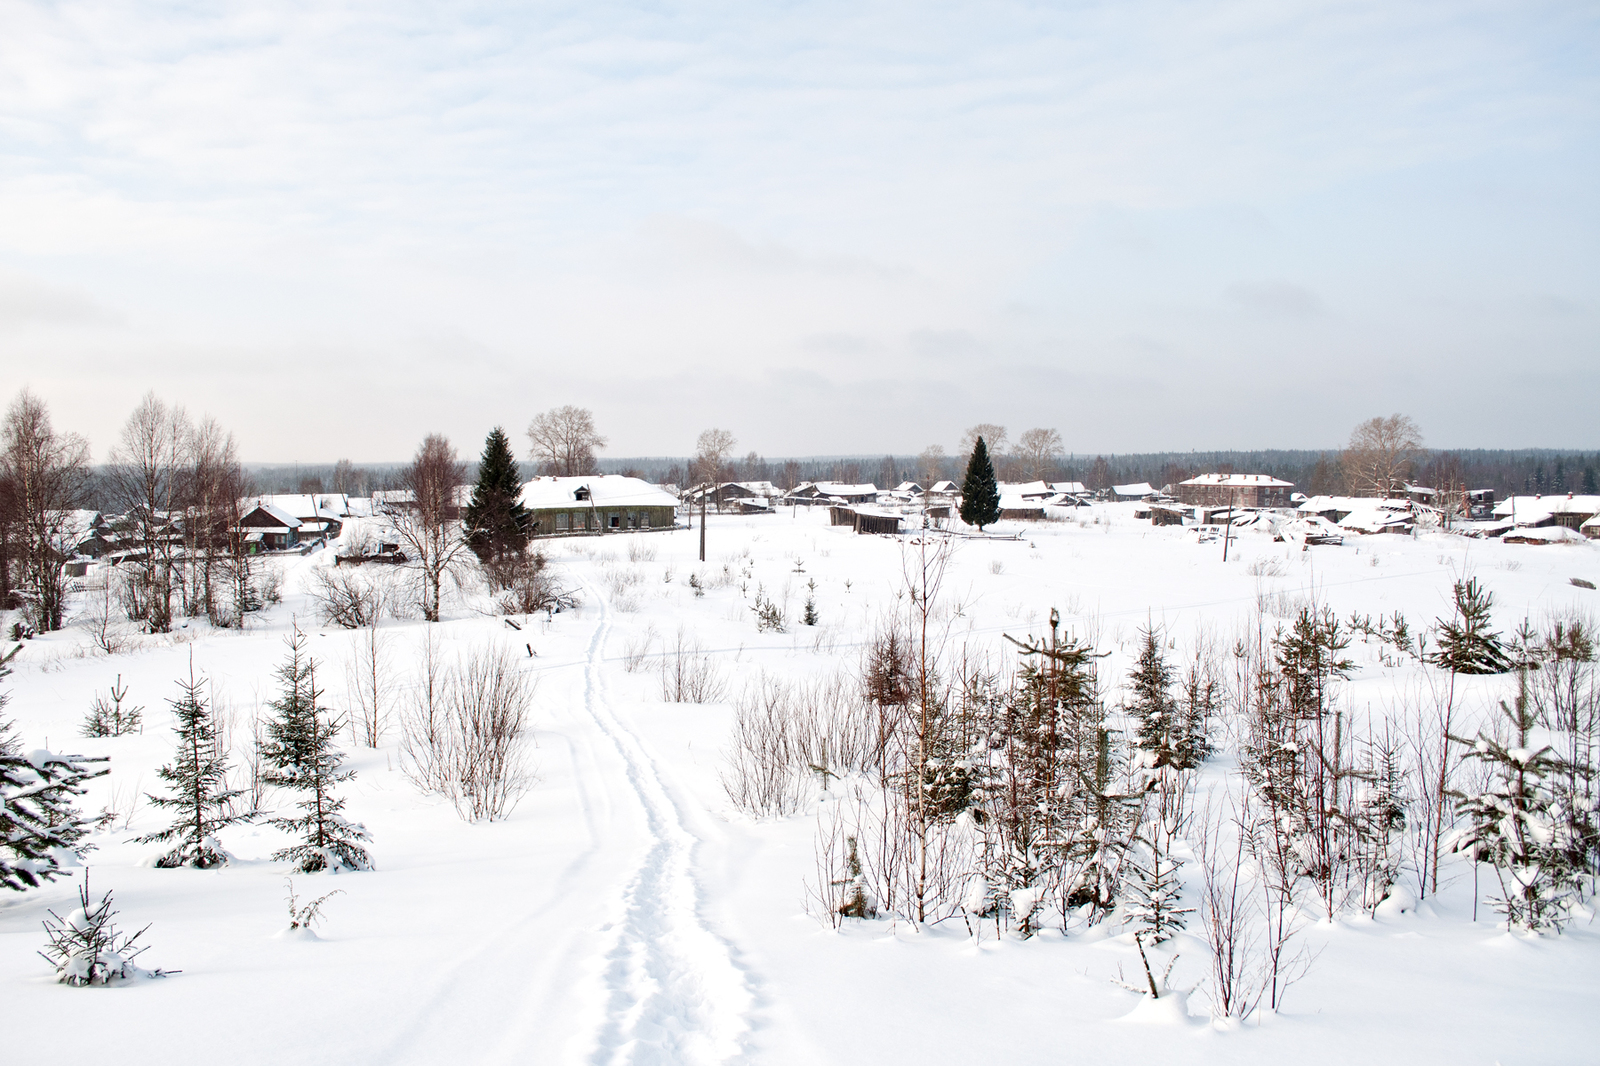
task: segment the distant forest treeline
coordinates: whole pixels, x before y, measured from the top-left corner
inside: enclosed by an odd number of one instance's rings
[[[1161,487],[1207,472],[1262,473],[1289,481],[1306,494],[1335,494],[1344,490],[1339,451],[1260,450],[1252,451],[1169,452],[1067,456],[1043,473],[1048,481],[1082,481],[1091,489],[1143,481]],[[1570,452],[1548,449],[1430,451],[1417,466],[1415,482],[1435,487],[1493,489],[1499,498],[1512,493],[1600,492],[1600,452]],[[767,480],[786,488],[803,481],[828,480],[892,487],[903,481],[960,480],[967,457],[948,455],[927,461],[916,455],[865,455],[766,459],[753,453],[728,462],[728,472],[735,480]],[[404,463],[356,465],[344,461],[324,464],[253,465],[247,468],[258,493],[337,492],[362,495],[393,486]],[[690,482],[693,460],[688,457],[601,458],[597,464],[600,472],[630,474],[653,482],[682,485]],[[998,464],[1002,478],[1024,480],[1027,474],[1018,459],[1002,456]],[[521,463],[524,478],[540,473],[535,463]]]

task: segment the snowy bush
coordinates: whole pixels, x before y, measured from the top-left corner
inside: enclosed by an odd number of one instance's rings
[[[158,977],[167,975],[163,970],[144,971],[132,961],[148,948],[135,944],[149,926],[129,935],[120,933],[111,921],[117,913],[112,906],[112,893],[107,891],[98,903],[91,903],[88,872],[79,890],[80,907],[63,917],[52,911],[43,923],[49,943],[39,954],[55,967],[59,982],[74,986],[103,986],[141,976]]]

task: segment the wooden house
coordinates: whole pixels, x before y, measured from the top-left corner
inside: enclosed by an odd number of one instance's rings
[[[523,485],[521,501],[531,514],[533,536],[542,537],[675,528],[679,500],[663,489],[636,478],[617,475],[594,475],[571,477],[540,477]]]

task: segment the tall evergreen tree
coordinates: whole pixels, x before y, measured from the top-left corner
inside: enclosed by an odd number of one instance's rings
[[[464,516],[464,523],[468,544],[482,562],[487,563],[505,556],[520,553],[528,542],[532,517],[520,500],[522,485],[518,466],[506,435],[500,427],[495,427],[487,437],[479,466],[477,483]]]
[[[978,527],[980,531],[986,526],[998,520],[1000,513],[1000,500],[997,479],[984,439],[980,436],[976,441],[968,464],[962,489],[962,500],[959,513],[964,522]]]
[[[191,663],[190,678],[178,682],[180,697],[168,701],[176,717],[177,748],[175,760],[157,770],[157,776],[172,787],[170,796],[146,795],[154,806],[178,811],[178,819],[167,829],[138,838],[139,843],[175,841],[175,846],[157,861],[158,868],[196,867],[209,868],[227,864],[229,857],[215,837],[217,831],[230,825],[251,820],[249,815],[227,814],[229,806],[243,791],[225,789],[226,757],[218,753],[217,737],[208,702],[201,695],[203,680],[195,677]]]
[[[1163,654],[1157,633],[1152,625],[1140,630],[1140,653],[1129,676],[1129,695],[1125,708],[1135,722],[1133,741],[1146,768],[1156,770],[1169,766],[1180,766],[1179,745],[1182,733],[1178,706],[1172,695],[1173,673]]]
[[[72,806],[73,798],[84,793],[83,782],[109,772],[105,769],[92,769],[86,764],[107,761],[76,756],[58,756],[44,750],[23,754],[8,722],[0,721],[0,886],[18,891],[38,886],[61,875],[62,852],[79,850],[86,822]],[[9,672],[4,659],[0,659],[0,677]],[[6,696],[0,693],[0,710],[5,706]]]
[[[343,753],[332,745],[340,725],[318,706],[322,691],[316,687],[314,661],[306,652],[306,638],[297,628],[287,640],[289,654],[276,673],[283,687],[278,697],[268,703],[275,715],[267,724],[267,739],[260,752],[270,769],[263,776],[264,783],[301,792],[297,814],[270,818],[268,823],[298,836],[301,842],[273,853],[274,860],[295,862],[297,872],[316,872],[327,868],[369,869],[372,861],[360,842],[370,839],[364,827],[343,818],[344,799],[334,794],[335,785],[355,777],[355,771],[341,769]]]

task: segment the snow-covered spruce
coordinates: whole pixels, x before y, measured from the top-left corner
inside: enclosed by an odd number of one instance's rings
[[[268,823],[297,836],[300,842],[273,853],[274,860],[294,862],[297,873],[344,869],[362,870],[371,868],[371,857],[360,842],[370,839],[365,828],[342,817],[345,800],[334,793],[334,786],[355,776],[354,771],[341,769],[343,753],[332,745],[340,726],[318,705],[322,693],[316,684],[314,660],[306,653],[306,637],[297,627],[286,639],[288,655],[276,673],[282,686],[279,696],[268,704],[274,714],[266,726],[268,736],[261,753],[270,769],[262,776],[265,784],[299,792],[298,814],[272,817]]]
[[[181,696],[169,701],[176,719],[177,749],[174,761],[161,767],[156,775],[173,789],[168,796],[146,796],[154,806],[175,811],[179,817],[169,828],[137,838],[142,843],[174,841],[174,847],[156,861],[159,868],[195,867],[210,868],[227,864],[228,856],[214,836],[221,828],[249,820],[251,816],[227,813],[231,801],[242,794],[242,790],[226,790],[226,759],[218,753],[215,727],[208,702],[201,695],[202,680],[195,676],[191,662],[189,679],[177,682]]]
[[[146,971],[135,965],[134,959],[148,948],[135,945],[149,925],[130,935],[119,932],[112,921],[118,912],[112,907],[112,892],[106,892],[97,903],[91,903],[88,872],[79,887],[80,907],[64,917],[51,910],[43,923],[48,940],[47,946],[39,954],[55,967],[59,982],[75,986],[107,985],[139,977],[163,977],[168,973],[162,970]]]
[[[62,875],[63,865],[74,854],[82,854],[87,823],[74,808],[72,799],[84,793],[84,782],[110,771],[91,766],[106,759],[56,754],[41,749],[23,753],[9,723],[0,721],[0,886],[15,890],[31,888]]]

